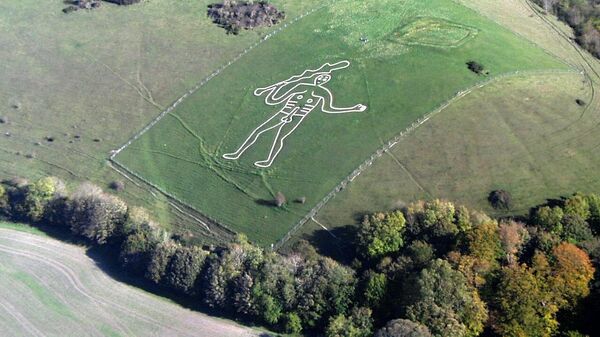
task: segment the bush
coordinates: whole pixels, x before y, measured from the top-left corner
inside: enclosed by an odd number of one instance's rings
[[[476,61],[468,61],[466,64],[469,70],[479,75],[486,74],[487,76],[487,71],[486,71],[484,66]]]
[[[510,210],[512,203],[512,197],[510,193],[504,190],[493,190],[488,196],[488,200],[492,207],[496,209],[505,210]]]

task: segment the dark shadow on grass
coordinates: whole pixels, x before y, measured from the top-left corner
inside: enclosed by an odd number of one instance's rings
[[[350,265],[356,256],[356,251],[353,245],[356,235],[358,229],[358,225],[345,225],[347,226],[338,227],[328,230],[318,230],[308,235],[305,235],[303,238],[313,245],[319,254],[329,257],[343,264]]]
[[[272,200],[262,199],[256,199],[255,202],[256,204],[264,206],[272,207],[276,207],[276,205],[275,201],[271,199]]]

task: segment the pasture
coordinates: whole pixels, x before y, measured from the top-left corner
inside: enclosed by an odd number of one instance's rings
[[[98,267],[92,259],[87,256],[84,248],[64,243],[47,237],[35,230],[23,230],[24,225],[13,225],[1,223],[0,228],[0,279],[0,330],[7,336],[224,336],[258,336],[259,332],[189,310],[167,300],[114,280]]]
[[[544,202],[548,198],[556,198],[577,192],[597,192],[600,188],[597,168],[600,163],[597,136],[600,117],[597,89],[600,79],[596,73],[600,68],[597,60],[570,44],[563,26],[550,18],[543,17],[555,26],[550,26],[533,12],[523,0],[511,0],[501,3],[485,0],[476,0],[467,2],[474,8],[484,13],[557,56],[578,67],[582,73],[522,76],[501,80],[471,93],[448,107],[402,141],[359,177],[322,210],[315,219],[340,239],[336,240],[315,222],[309,223],[295,239],[306,238],[335,254],[336,246],[343,248],[346,235],[351,235],[364,214],[376,211],[396,209],[418,199],[445,198],[499,216],[526,214],[531,207]],[[496,189],[505,189],[513,195],[513,208],[508,211],[493,210],[487,200],[488,193]],[[575,103],[576,98],[588,102],[585,107]]]
[[[406,0],[366,1],[345,0],[332,3],[307,16],[268,39],[223,70],[196,92],[185,99],[114,158],[118,163],[155,186],[233,230],[246,233],[257,244],[268,245],[280,239],[328,193],[377,150],[425,114],[434,110],[461,92],[491,78],[514,72],[567,71],[567,66],[537,46],[469,8],[450,0]],[[293,129],[274,161],[268,165],[256,165],[274,151],[279,130],[259,128],[283,106],[268,106],[255,90],[325,64],[348,60],[350,67],[334,72],[326,87],[332,93],[334,106],[339,108],[366,105],[368,109],[340,114],[324,114],[316,108]],[[464,63],[471,60],[481,62],[491,72],[488,78],[469,72]],[[241,156],[222,157],[236,151],[250,136],[253,129],[262,134]],[[289,201],[282,209],[269,205],[278,191],[284,193]],[[304,196],[306,203],[293,202]]]
[[[33,179],[52,174],[74,184],[89,180],[105,188],[114,180],[123,180],[127,187],[118,195],[131,203],[146,207],[164,224],[173,224],[172,231],[195,233],[194,237],[210,242],[226,239],[228,234],[213,228],[210,234],[193,218],[182,212],[159,193],[154,193],[145,185],[135,180],[131,181],[117,173],[107,162],[111,150],[123,144],[184,92],[192,88],[224,63],[257,41],[274,28],[245,31],[239,36],[229,36],[206,17],[206,10],[209,0],[183,0],[175,2],[163,0],[143,1],[137,5],[121,7],[104,2],[100,9],[65,14],[60,11],[66,5],[59,1],[7,0],[0,3],[0,126],[0,176],[7,178],[18,175]],[[277,0],[272,1],[292,18],[306,11],[317,2],[312,0],[298,1]]]

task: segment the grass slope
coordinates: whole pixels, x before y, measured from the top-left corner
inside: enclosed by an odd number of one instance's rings
[[[188,224],[189,230],[206,235],[196,222],[173,209],[163,197],[149,193],[145,184],[137,186],[106,165],[109,151],[119,147],[186,91],[274,28],[245,31],[239,36],[229,36],[206,17],[206,7],[212,0],[145,1],[131,6],[118,6],[104,3],[100,9],[64,14],[60,11],[66,5],[59,1],[5,0],[0,3],[0,114],[6,122],[0,125],[0,177],[19,175],[32,178],[53,174],[71,182],[90,180],[103,186],[116,179],[125,180],[127,189],[120,195],[133,204],[142,205],[152,210],[162,223],[173,223],[181,228]],[[272,1],[293,18],[313,6],[317,0],[294,1],[276,0]]]
[[[568,195],[576,191],[590,192],[600,190],[597,168],[600,164],[600,158],[597,154],[599,143],[595,136],[600,125],[600,102],[597,94],[599,78],[596,73],[600,69],[598,61],[569,42],[566,29],[549,18],[537,16],[523,0],[509,0],[501,3],[487,0],[463,1],[549,51],[582,70],[582,74],[521,77],[501,81],[474,92],[452,105],[404,140],[386,156],[377,161],[318,215],[317,220],[340,239],[335,240],[316,223],[309,224],[295,239],[305,238],[336,254],[334,242],[341,247],[365,213],[397,208],[417,199],[446,198],[498,215],[521,214],[548,198]],[[489,192],[501,188],[513,193],[514,207],[510,212],[498,212],[491,209],[486,199]],[[577,97],[589,102],[586,107],[580,107],[574,102]]]
[[[493,76],[520,70],[567,69],[564,65],[535,46],[475,12],[450,0],[357,1],[343,0],[310,15],[264,43],[228,68],[181,104],[116,158],[119,162],[149,181],[233,229],[247,234],[255,242],[266,245],[279,239],[330,190],[378,148],[418,118],[483,79],[467,70],[464,62],[475,59],[486,65]],[[234,150],[250,131],[276,110],[265,105],[251,94],[255,88],[276,82],[324,63],[345,59],[352,61],[351,67],[336,74],[329,84],[338,107],[364,103],[370,107],[366,112],[343,115],[325,115],[315,110],[290,138],[276,162],[268,170],[258,170],[251,163],[264,157],[269,145],[267,140],[260,142],[237,162],[221,160],[221,154]],[[291,203],[282,210],[262,205],[280,190],[291,199],[306,196],[306,204]],[[360,43],[361,36],[368,37],[369,43]],[[450,34],[439,34],[444,29]]]
[[[7,336],[190,336],[253,336],[259,333],[223,320],[208,317],[111,279],[87,256],[82,248],[60,242],[29,231],[14,230],[12,224],[0,223],[0,299],[0,330]]]

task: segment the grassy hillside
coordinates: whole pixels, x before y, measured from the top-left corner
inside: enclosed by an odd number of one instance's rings
[[[117,161],[145,179],[236,231],[247,233],[252,240],[266,245],[279,239],[338,183],[381,146],[426,113],[435,109],[461,91],[489,78],[517,71],[567,70],[567,66],[534,45],[466,7],[449,0],[405,1],[346,1],[339,1],[308,16],[262,44],[229,67],[190,97],[116,157]],[[368,106],[367,112],[328,116],[315,110],[288,139],[282,152],[269,169],[256,168],[252,163],[265,157],[274,136],[264,137],[237,161],[224,160],[221,156],[236,149],[252,130],[279,109],[266,106],[261,99],[251,95],[255,88],[271,84],[325,63],[350,60],[350,67],[334,74],[328,86],[333,92],[335,105],[342,107],[361,103]],[[290,203],[280,210],[264,204],[278,191],[282,192],[291,200],[306,196],[306,204]],[[476,59],[490,70],[487,78],[470,72],[464,63]]]
[[[190,311],[156,296],[118,282],[108,276],[96,266],[94,261],[87,256],[82,248],[67,244],[33,233],[12,229],[10,224],[1,223],[0,228],[0,295],[2,299],[0,305],[0,327],[4,335],[23,336],[70,336],[122,336],[126,335],[145,336],[251,336],[259,334],[231,323]]]
[[[597,154],[598,142],[594,136],[598,131],[600,116],[597,89],[599,79],[597,75],[598,61],[568,41],[568,30],[554,20],[539,16],[522,0],[511,0],[500,4],[494,1],[476,0],[464,2],[559,57],[581,70],[580,74],[527,76],[503,80],[475,91],[447,108],[408,137],[358,178],[317,216],[316,220],[339,238],[338,244],[343,246],[344,235],[349,235],[364,213],[397,208],[417,199],[447,198],[496,215],[523,214],[532,206],[544,202],[544,198],[568,195],[576,191],[591,192],[600,189],[597,167],[600,163],[600,158]],[[495,189],[507,189],[514,198],[513,208],[508,213],[492,210],[487,201],[488,193]],[[325,242],[333,237],[314,221],[296,237]],[[575,103],[577,97],[588,104],[582,107]]]
[[[113,180],[120,179],[128,184],[121,196],[136,204],[146,206],[164,223],[170,223],[210,237],[196,221],[173,208],[161,194],[150,194],[146,185],[134,183],[121,176],[106,163],[111,150],[119,147],[186,91],[274,28],[246,31],[237,37],[229,36],[206,17],[206,10],[209,0],[184,0],[175,2],[163,0],[144,1],[132,6],[117,6],[105,2],[100,9],[65,14],[60,10],[67,5],[59,1],[7,0],[0,3],[0,114],[4,122],[0,124],[0,174],[4,177],[18,175],[33,178],[54,174],[69,182],[91,180],[105,187]],[[304,12],[318,1],[300,1],[277,0],[273,2],[292,18]]]

